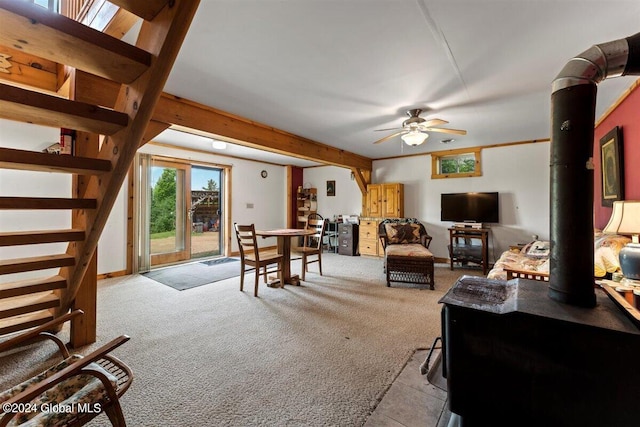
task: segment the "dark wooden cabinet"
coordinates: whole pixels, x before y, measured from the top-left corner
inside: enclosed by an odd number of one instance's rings
[[[346,255],[353,256],[358,254],[358,224],[347,224],[341,223],[338,227],[338,253],[342,255]]]
[[[489,229],[475,228],[454,227],[449,229],[450,237],[449,254],[451,271],[454,267],[454,262],[459,262],[463,265],[469,262],[480,264],[484,275],[488,273],[488,241]]]

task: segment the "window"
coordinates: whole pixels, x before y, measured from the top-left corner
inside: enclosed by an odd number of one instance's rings
[[[481,166],[480,157],[481,147],[442,151],[431,153],[432,161],[432,179],[467,177],[481,176]]]
[[[30,2],[55,12],[58,12],[58,0],[30,0]]]

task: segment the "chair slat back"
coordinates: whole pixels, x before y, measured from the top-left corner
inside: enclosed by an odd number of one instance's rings
[[[238,243],[240,254],[243,259],[246,255],[255,257],[255,261],[259,261],[259,254],[254,224],[248,225],[241,225],[234,223],[234,226]]]
[[[314,215],[316,216],[309,215],[306,228],[314,231],[314,235],[305,236],[305,247],[313,247],[319,249],[322,247],[327,221],[322,219],[321,215]]]

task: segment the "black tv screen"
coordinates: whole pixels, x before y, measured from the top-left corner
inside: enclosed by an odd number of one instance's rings
[[[466,222],[491,223],[499,223],[499,197],[498,192],[483,192],[481,193],[457,193],[441,194],[441,221]]]

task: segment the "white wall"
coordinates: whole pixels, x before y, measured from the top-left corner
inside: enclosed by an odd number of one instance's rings
[[[5,196],[36,197],[58,197],[67,198],[71,197],[71,175],[63,173],[38,172],[0,169],[0,195]],[[98,273],[106,273],[126,269],[126,185],[119,195],[114,208],[119,214],[109,218],[104,232],[99,242],[98,253]],[[40,151],[59,140],[59,129],[0,119],[0,146],[10,148]],[[71,214],[65,210],[0,210],[0,231],[36,230],[41,229],[67,229],[71,227]],[[57,254],[66,252],[67,243],[54,243],[42,245],[29,245],[0,248],[0,259],[7,259]],[[46,270],[0,276],[0,283],[39,277],[46,277],[57,273],[57,269]]]
[[[334,166],[305,168],[303,172],[303,178],[304,182],[308,182],[318,190],[318,213],[325,218],[333,219],[334,215],[348,214],[349,215],[360,215],[362,208],[362,194],[355,180],[351,180],[351,173],[350,169],[336,167]],[[330,180],[335,181],[335,196],[327,196],[326,182]]]
[[[373,182],[401,182],[405,184],[405,216],[421,219],[434,239],[431,248],[437,257],[447,257],[448,228],[452,224],[440,222],[440,194],[448,192],[489,191],[500,191],[500,224],[492,224],[492,261],[511,244],[530,241],[534,233],[545,239],[549,237],[549,142],[483,149],[482,153],[483,177],[431,180],[431,159],[429,155],[374,161]],[[286,178],[285,167],[197,152],[147,145],[140,151],[147,153],[231,166],[232,192],[231,221],[242,223],[255,223],[258,228],[280,228],[286,225]],[[304,180],[318,189],[319,213],[329,218],[339,214],[361,214],[361,194],[348,169],[327,166],[304,169]],[[8,196],[70,197],[70,177],[65,174],[0,170],[0,195]],[[98,247],[98,270],[100,274],[124,270],[126,266],[126,205],[127,193],[125,185],[119,195]],[[40,150],[58,140],[58,129],[0,120],[0,146],[33,150]],[[0,231],[66,228],[70,226],[70,215],[64,211],[20,211],[0,210]],[[0,259],[52,254],[63,251],[67,244],[49,244],[35,249],[31,246],[0,248]],[[326,180],[336,180],[336,197],[327,197],[326,191]],[[0,281],[11,281],[29,277],[5,275]],[[269,171],[266,179],[259,177],[262,169]],[[235,239],[231,239],[233,250],[237,250]],[[267,240],[264,245],[275,245],[275,241]]]
[[[436,257],[448,257],[447,246],[449,242],[448,229],[453,223],[440,221],[440,195],[444,193],[467,192],[491,192],[498,191],[500,195],[500,224],[491,224],[490,260],[493,261],[512,244],[529,242],[535,233],[542,239],[549,239],[549,143],[536,143],[483,149],[481,158],[482,166],[482,177],[438,179],[431,179],[431,157],[427,155],[387,160],[374,161],[373,183],[392,182],[402,182],[405,187],[405,216],[419,218],[433,237],[431,249]]]

